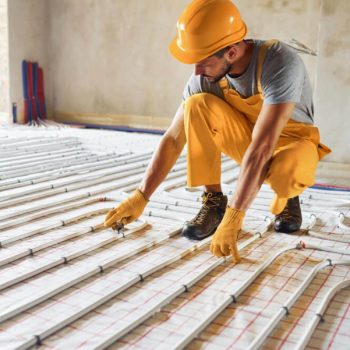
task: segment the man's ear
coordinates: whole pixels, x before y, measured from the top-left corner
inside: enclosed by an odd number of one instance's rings
[[[229,62],[235,59],[237,55],[238,49],[237,45],[231,45],[227,50],[224,55],[224,56],[228,62]]]

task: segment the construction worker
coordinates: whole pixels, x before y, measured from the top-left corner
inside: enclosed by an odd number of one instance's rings
[[[300,229],[302,218],[298,195],[314,183],[314,176],[317,164],[330,150],[320,142],[318,129],[313,124],[313,105],[310,81],[303,62],[294,50],[279,41],[244,40],[247,30],[238,10],[230,0],[193,0],[181,15],[177,24],[177,35],[169,47],[171,54],[182,63],[194,64],[194,71],[184,90],[183,99],[170,126],[162,138],[152,158],[140,187],[127,199],[106,215],[105,226],[112,227],[124,220],[129,223],[141,215],[152,194],[164,179],[173,166],[187,142],[187,186],[205,186],[201,210],[192,220],[184,224],[182,234],[191,239],[200,240],[212,235],[211,252],[218,257],[232,254],[234,262],[238,260],[237,238],[246,211],[256,196],[263,182],[267,183],[275,193],[270,209],[275,216],[274,227],[276,231],[290,233]],[[236,189],[230,201],[223,195],[220,183],[221,169],[221,152],[234,160],[241,166]]]

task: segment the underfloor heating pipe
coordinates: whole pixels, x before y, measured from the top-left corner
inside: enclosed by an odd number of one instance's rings
[[[44,161],[43,162],[37,161],[31,164],[30,163],[23,165],[19,165],[8,167],[7,166],[5,171],[1,171],[1,176],[8,176],[12,174],[16,176],[25,172],[32,169],[32,172],[39,170],[44,172],[47,168],[51,168],[53,166],[59,167],[62,162],[69,162],[83,160],[88,160],[89,158],[94,156],[94,154],[90,152],[86,152],[84,153],[80,153],[77,155],[70,155],[66,157],[62,157],[61,159],[56,159]]]
[[[136,227],[128,230],[123,234],[118,234],[110,230],[106,236],[107,238],[102,239],[101,241],[69,253],[68,255],[63,256],[51,261],[45,265],[41,266],[37,268],[34,266],[31,270],[29,269],[13,278],[12,278],[5,282],[0,282],[0,290],[5,289],[17,283],[21,282],[34,276],[38,275],[43,272],[63,264],[66,264],[71,261],[85,254],[103,247],[106,245],[113,243],[126,237],[143,229],[148,225],[147,221],[140,219],[137,223]],[[160,240],[158,239],[143,245],[142,250],[147,249]],[[102,224],[101,224],[92,227],[94,230],[90,232],[102,231],[104,229]],[[134,250],[125,254],[129,257],[137,254]],[[163,234],[162,242],[175,234],[172,233],[167,235],[165,239]],[[32,249],[33,255],[38,250]]]
[[[8,158],[0,158],[0,163],[1,167],[3,167],[7,166],[31,163],[31,164],[37,161],[45,160],[50,159],[61,157],[63,157],[63,158],[68,155],[74,154],[78,152],[88,152],[87,148],[81,147],[76,147],[72,149],[52,151],[44,151],[31,154],[30,158],[28,158],[28,155],[24,156],[20,156]]]
[[[306,229],[309,236],[321,239],[339,242],[346,243],[350,243],[350,235],[341,235],[333,233],[332,234],[328,234],[320,232],[313,231],[312,228],[316,225],[317,221],[317,217],[315,214],[311,214],[310,218],[310,222]],[[338,213],[335,213],[338,219],[338,227],[348,229],[350,228],[343,224],[345,216],[342,212]]]
[[[22,344],[17,348],[18,350],[27,349],[42,342],[42,340],[48,337],[52,334],[65,327],[108,301],[129,288],[142,281],[148,276],[156,272],[161,270],[175,262],[179,261],[187,255],[202,248],[210,242],[211,237],[210,237],[197,243],[192,244],[191,246],[178,252],[174,253],[157,265],[134,274],[134,277],[131,276],[129,281],[115,288],[110,288],[106,295],[97,301],[93,302],[87,306],[83,307],[80,311],[70,316],[56,324],[52,325],[48,328],[39,334],[34,335],[30,340],[24,340]],[[101,265],[100,267],[100,271],[105,269],[105,266]]]
[[[323,269],[328,267],[332,267],[338,265],[350,265],[350,259],[336,260],[326,259],[318,264],[314,267],[303,281],[296,291],[287,301],[281,308],[270,320],[264,328],[260,333],[249,346],[247,350],[255,350],[260,348],[267,338],[272,332],[280,321],[286,316],[288,316],[290,310],[298,299],[306,289],[310,285],[317,273]],[[350,252],[347,253],[350,254]]]
[[[89,169],[90,171],[76,175],[68,176],[66,174],[65,178],[55,179],[51,182],[47,181],[34,187],[34,188],[30,186],[19,191],[15,190],[10,191],[9,194],[5,192],[5,195],[0,193],[0,201],[7,200],[38,192],[47,189],[52,189],[61,187],[72,184],[77,182],[88,181],[105,176],[116,174],[122,174],[126,177],[140,173],[144,174],[144,170],[147,166],[149,162],[135,162],[135,163],[123,165],[116,165],[107,167],[104,169]],[[186,166],[182,164],[179,164],[171,170],[171,173],[177,173],[184,170]]]
[[[76,175],[72,180],[72,178],[64,180],[57,180],[52,183],[38,185],[34,188],[30,188],[19,191],[10,191],[10,194],[0,196],[0,202],[12,200],[21,197],[21,202],[26,200],[26,196],[41,192],[47,190],[44,195],[50,195],[50,191],[56,189],[71,185],[75,189],[97,184],[103,182],[107,182],[121,178],[127,178],[132,175],[143,174],[147,163],[142,163],[140,164],[129,164],[124,166],[125,169],[121,170],[121,166],[109,167],[108,170],[99,170],[97,174],[89,173],[80,175]],[[181,176],[186,172],[185,165],[179,164],[172,169],[167,178],[168,179],[176,178]],[[74,186],[77,181],[78,185]],[[115,171],[117,167],[119,171]],[[85,183],[81,182],[85,181]]]
[[[118,329],[118,331],[114,333],[102,343],[98,344],[95,348],[95,350],[105,349],[122,337],[127,334],[143,322],[154,315],[156,313],[163,307],[168,304],[177,297],[186,292],[194,285],[216,268],[232,258],[230,257],[222,257],[217,259],[212,263],[203,271],[195,276],[190,278],[186,283],[182,283],[177,287],[174,286],[174,292],[170,295],[165,297],[161,301],[150,308],[131,323]],[[271,221],[268,221],[262,225],[261,230],[254,233],[253,236],[238,246],[238,250],[240,251],[246,248],[250,244],[263,237],[268,231],[271,226]],[[208,237],[199,243],[198,249],[203,248],[211,242],[211,237]]]
[[[143,252],[156,246],[179,234],[180,230],[176,229],[166,234],[161,235],[154,239],[142,241],[130,251],[121,254],[111,259],[107,259],[101,262],[98,266],[86,268],[84,272],[67,279],[64,283],[58,286],[54,286],[36,295],[26,299],[21,302],[17,302],[9,308],[3,309],[0,312],[0,322],[3,322],[21,313],[26,310],[43,302],[65,290],[93,276],[98,276],[102,272],[108,268],[113,267],[117,264],[122,262],[131,257]],[[145,227],[143,226],[136,229],[129,230],[125,233],[125,237]],[[60,263],[66,263],[65,256]],[[115,238],[115,240],[123,238],[121,235]]]
[[[8,211],[9,203],[2,207],[7,208],[6,214],[0,215],[0,221],[5,220],[16,217],[20,215],[31,213],[40,210],[54,207],[80,200],[96,196],[107,193],[111,191],[116,191],[132,183],[135,181],[139,181],[139,179],[135,180],[129,180],[121,183],[95,186],[95,188],[91,188],[89,192],[85,192],[84,189],[75,191],[67,196],[66,193],[69,189],[63,191],[59,191],[60,198],[58,199],[48,201],[46,198],[35,198],[40,200],[38,202],[29,206],[26,202],[21,209],[17,208],[10,212]],[[16,204],[22,204],[21,202],[16,200]],[[0,203],[0,208],[3,206]]]
[[[315,314],[306,327],[305,331],[303,333],[300,337],[298,342],[295,347],[296,350],[304,350],[311,338],[317,326],[320,322],[324,321],[324,315],[329,304],[332,300],[335,295],[341,290],[350,286],[350,278],[337,284],[330,289],[322,300]]]
[[[94,154],[85,150],[81,151],[74,151],[65,153],[65,154],[47,157],[43,157],[43,159],[38,159],[27,161],[19,161],[9,164],[10,163],[0,164],[2,169],[1,174],[5,174],[15,173],[15,171],[41,168],[45,168],[48,165],[56,164],[55,165],[61,164],[66,161],[72,160],[79,160],[84,157],[88,157]]]
[[[103,223],[100,224],[79,229],[62,236],[56,238],[51,241],[32,246],[32,247],[14,251],[13,254],[9,255],[4,258],[0,258],[0,267],[28,256],[32,256],[37,252],[55,245],[69,240],[104,228]],[[100,214],[106,214],[112,207],[106,208],[103,207],[98,209],[84,213],[66,220],[60,220],[50,226],[46,226],[30,231],[25,234],[18,235],[17,239],[14,237],[2,240],[3,248],[6,248],[6,243],[9,244],[21,239],[30,237],[39,234],[45,233],[46,231],[65,226],[78,220]],[[144,217],[155,217],[179,222],[183,222],[183,215],[179,215],[172,213],[162,211],[164,210],[154,209],[146,209],[143,214]]]
[[[16,186],[18,184],[30,185],[49,180],[54,176],[56,178],[64,177],[106,168],[110,166],[117,165],[122,165],[131,164],[136,162],[145,160],[149,158],[148,154],[142,155],[142,157],[138,156],[131,156],[130,153],[111,153],[97,159],[95,155],[93,159],[86,162],[78,162],[78,164],[69,165],[69,166],[62,168],[62,166],[53,168],[54,169],[38,173],[32,173],[19,177],[10,178],[6,180],[0,180],[0,188],[4,188],[8,185]]]
[[[287,252],[294,249],[318,249],[315,245],[312,248],[308,245],[301,246],[299,242],[297,245],[286,246],[277,252],[271,257],[266,260],[254,273],[250,275],[250,277],[234,290],[232,293],[228,294],[227,298],[221,303],[211,312],[204,317],[202,322],[194,329],[173,347],[171,348],[175,350],[183,349],[186,346],[202,332],[206,328],[214,321],[216,317],[220,315],[228,306],[234,302],[237,302],[237,298],[249,287],[260,274],[274,262],[278,257]],[[350,255],[350,251],[343,250],[342,253]],[[324,264],[326,266],[330,265],[327,260]],[[326,249],[323,247],[319,247],[323,250]]]
[[[6,142],[2,142],[0,145],[0,149],[7,149],[16,150],[22,148],[20,147],[34,146],[32,145],[37,146],[41,144],[50,144],[49,142],[51,138],[47,137],[40,137],[40,136],[36,138],[34,137],[22,137],[18,139],[10,139]],[[60,138],[58,134],[54,136],[58,137],[58,140],[52,142],[56,144],[59,143],[75,142],[76,144],[77,142],[82,143],[76,138],[71,136],[61,137]]]
[[[63,154],[65,154],[68,152],[73,152],[79,150],[79,151],[86,150],[84,151],[88,150],[85,147],[81,146],[79,147],[71,149],[69,147],[68,150],[62,149],[64,150],[56,150],[52,151],[48,150],[37,152],[33,152],[30,159],[28,160],[28,155],[24,155],[12,157],[7,158],[3,157],[0,158],[0,163],[1,165],[7,162],[15,162],[19,161],[26,160],[29,162],[33,159],[40,159],[43,155],[44,157],[49,156],[55,156]],[[133,153],[130,151],[125,151],[118,153],[113,152],[105,155],[112,154],[130,155]]]
[[[119,166],[108,167],[108,169],[103,169],[86,173],[58,179],[59,180],[48,181],[45,183],[38,184],[34,187],[30,186],[17,190],[17,188],[14,190],[9,190],[4,193],[0,193],[0,202],[26,196],[46,190],[49,190],[71,185],[77,183],[81,184],[86,181],[91,181],[103,178],[108,180],[112,175],[112,180],[117,175],[116,179],[123,177],[127,177],[138,174],[143,173],[147,163],[143,161],[143,163],[130,164],[123,166],[117,165]],[[175,168],[174,171],[178,171],[181,169]]]
[[[47,218],[35,224],[35,229],[21,230],[16,227],[9,230],[10,232],[2,231],[3,235],[10,236],[10,237],[0,239],[0,247],[3,248],[18,241],[40,234],[42,234],[53,229],[57,229],[77,222],[83,219],[89,218],[93,216],[106,213],[114,207],[112,203],[101,204],[101,202],[106,202],[106,198],[96,198],[82,202],[90,206],[93,204],[97,204],[93,210],[90,208],[86,211],[77,215],[71,215],[71,213],[65,217],[64,215],[59,217]],[[68,208],[71,209],[79,209],[81,206],[81,201],[78,206],[70,205],[52,209],[30,216],[23,218],[27,220],[31,218],[35,218],[45,215],[42,213],[51,214],[58,214]]]
[[[108,176],[94,180],[88,181],[82,184],[81,183],[70,185],[66,187],[61,187],[50,190],[43,191],[29,195],[0,202],[0,208],[10,208],[8,207],[44,198],[50,197],[54,195],[72,192],[78,190],[82,190],[87,187],[91,188],[91,186],[96,185],[103,185],[107,192],[113,189],[123,188],[130,185],[139,184],[140,180],[139,172],[135,171],[135,175],[128,177],[126,181],[123,174],[117,174]],[[87,194],[88,197],[94,194],[92,189]],[[122,182],[116,184],[116,180],[121,180],[122,178]],[[105,185],[106,181],[109,184]]]
[[[0,148],[2,157],[6,157],[27,154],[31,154],[37,151],[41,152],[43,149],[48,150],[56,150],[64,148],[70,149],[73,147],[79,147],[81,146],[81,142],[77,140],[71,140],[73,141],[60,142],[56,142],[54,141],[38,145],[34,145],[23,147],[16,147],[7,149],[1,149],[1,146]]]

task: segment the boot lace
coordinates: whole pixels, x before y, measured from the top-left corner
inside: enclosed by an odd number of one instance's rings
[[[289,220],[293,219],[293,217],[294,216],[290,215],[288,208],[288,204],[281,213],[276,216],[284,221],[291,221]]]
[[[202,196],[202,206],[199,212],[193,220],[190,221],[193,223],[199,225],[203,224],[203,223],[207,217],[207,215],[211,208],[213,208],[218,207],[220,203],[221,197],[217,196],[213,196],[211,193],[205,194],[205,192]]]

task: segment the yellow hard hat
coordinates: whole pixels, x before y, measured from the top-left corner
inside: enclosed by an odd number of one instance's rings
[[[178,20],[177,25],[177,35],[169,46],[169,50],[174,57],[181,62],[190,64],[198,62],[225,47],[243,40],[247,31],[246,25],[242,20],[239,12],[235,5],[229,0],[194,0],[185,9]]]

